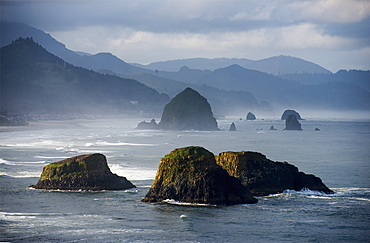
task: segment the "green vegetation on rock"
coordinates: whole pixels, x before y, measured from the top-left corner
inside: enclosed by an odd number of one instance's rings
[[[155,179],[151,188],[142,201],[147,202],[161,202],[167,199],[171,199],[183,202],[208,204],[217,205],[226,205],[250,203],[256,203],[257,201],[241,183],[239,180],[231,176],[216,163],[214,154],[201,147],[191,146],[173,150],[173,151],[165,156],[161,159]]]

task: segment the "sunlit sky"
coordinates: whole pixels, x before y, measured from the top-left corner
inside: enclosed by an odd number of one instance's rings
[[[278,55],[286,55],[298,57],[318,64],[334,72],[340,69],[370,69],[370,0],[362,0],[231,0],[225,1],[197,0],[175,1],[162,0],[70,1],[11,1],[1,1],[1,21],[25,23],[48,33],[72,50],[90,53],[109,52],[130,63],[148,64],[149,62],[199,57],[214,58],[223,57],[234,58],[245,58],[256,60]]]

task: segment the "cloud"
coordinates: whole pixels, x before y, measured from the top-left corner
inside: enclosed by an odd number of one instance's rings
[[[136,0],[114,1],[93,0],[91,1],[1,1],[1,20],[22,22],[47,32],[73,50],[83,51],[91,53],[110,52],[129,62],[146,63],[161,60],[194,57],[242,57],[257,59],[281,54],[325,60],[316,56],[331,54],[332,63],[339,62],[338,58],[344,58],[343,53],[354,55],[352,59],[347,55],[347,59],[355,63],[355,54],[370,47],[370,1],[364,0],[286,0],[282,1],[270,0],[231,0],[227,1],[195,0],[172,1],[168,0]],[[366,60],[367,52],[362,52],[362,58],[358,62]],[[327,63],[323,66],[330,68],[327,64],[331,65],[327,56]]]
[[[370,1],[366,0],[317,0],[313,1],[304,1],[302,2],[296,1],[288,5],[287,8],[294,13],[297,20],[301,19],[305,20],[320,21],[340,23],[348,23],[359,22],[364,19],[370,17]]]

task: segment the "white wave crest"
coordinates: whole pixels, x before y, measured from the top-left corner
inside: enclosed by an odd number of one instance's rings
[[[166,199],[162,201],[169,204],[184,206],[204,206],[208,207],[211,206],[215,206],[217,205],[208,204],[194,203],[182,202],[171,199]]]
[[[150,180],[154,179],[156,172],[156,170],[152,170],[144,168],[130,167],[125,167],[121,165],[117,164],[110,164],[109,166],[112,172],[120,176],[126,177],[129,180]]]

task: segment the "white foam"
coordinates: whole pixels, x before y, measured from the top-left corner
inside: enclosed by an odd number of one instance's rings
[[[162,201],[169,204],[184,206],[207,206],[207,207],[211,206],[215,206],[216,205],[207,204],[195,203],[181,202],[171,199],[166,199]]]
[[[119,141],[115,143],[111,142],[103,141],[104,140],[99,140],[93,145],[98,145],[102,146],[100,145],[109,146],[158,146],[155,144],[145,144],[135,143],[131,143],[123,142]],[[92,145],[88,144],[90,145],[88,146],[94,146]]]
[[[145,168],[129,167],[124,167],[118,164],[110,164],[109,166],[112,172],[120,176],[126,177],[129,180],[153,180],[156,174],[156,170],[153,169],[153,170]]]

